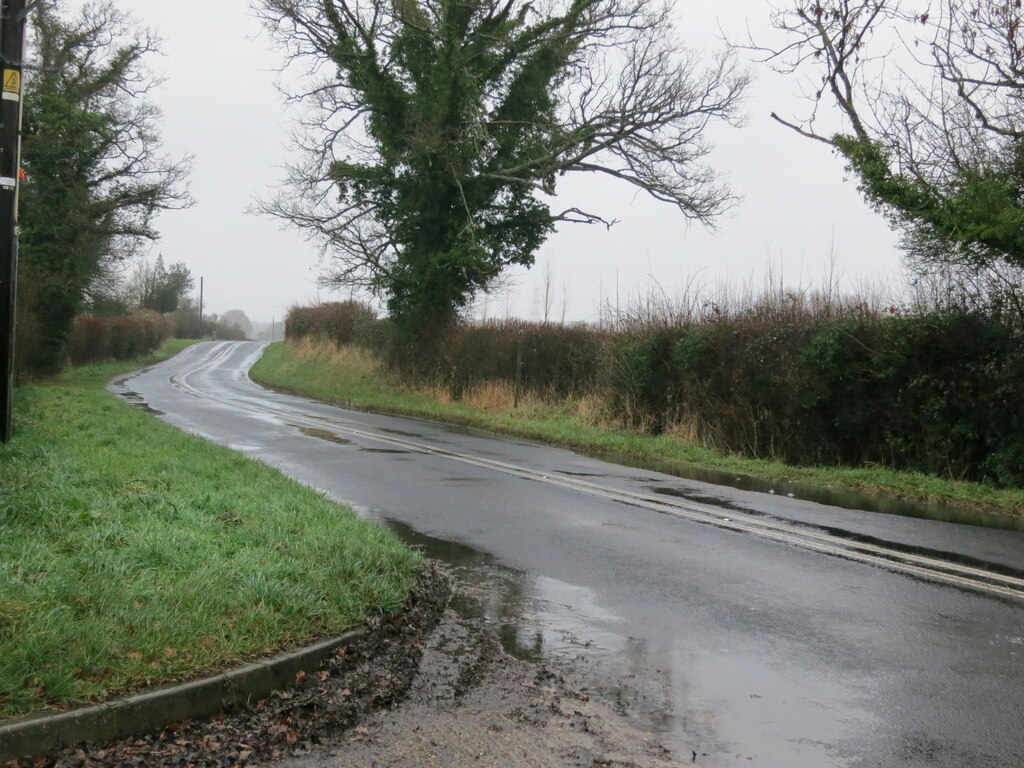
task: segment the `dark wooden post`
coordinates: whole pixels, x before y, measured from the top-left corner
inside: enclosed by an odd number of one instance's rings
[[[15,328],[18,260],[18,189],[20,178],[20,139],[23,85],[22,64],[26,11],[26,0],[1,0],[0,5],[0,52],[2,99],[0,103],[0,442],[7,442],[11,439],[15,372]]]

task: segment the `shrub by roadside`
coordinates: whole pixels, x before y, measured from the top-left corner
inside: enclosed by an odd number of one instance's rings
[[[92,315],[80,315],[75,318],[68,347],[68,358],[73,365],[114,360],[122,361],[131,360],[153,352],[173,334],[173,322],[155,311],[137,310],[127,315],[108,317],[99,317]]]

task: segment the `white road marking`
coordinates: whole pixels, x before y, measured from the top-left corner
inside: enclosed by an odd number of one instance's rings
[[[217,395],[197,388],[188,381],[193,375],[222,361],[235,346],[226,342],[212,358],[183,373],[169,377],[170,384],[185,394],[260,415],[276,417],[289,424],[333,431],[407,450],[436,456],[482,468],[632,505],[675,517],[793,545],[806,549],[953,585],[1024,600],[1024,579],[934,558],[808,530],[799,526],[762,519],[731,509],[727,515],[711,506],[682,500],[669,500],[650,494],[613,488],[577,478],[555,477],[517,464],[466,454],[365,428],[338,423],[336,420]]]

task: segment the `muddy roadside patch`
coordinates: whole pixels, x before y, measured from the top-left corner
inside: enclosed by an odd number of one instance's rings
[[[505,768],[560,766],[607,766],[655,768],[679,764],[654,736],[638,729],[596,696],[593,700],[579,683],[547,665],[518,660],[505,653],[492,626],[482,619],[461,616],[448,607],[453,587],[451,578],[437,566],[424,570],[405,608],[395,615],[375,619],[365,638],[338,651],[318,673],[298,676],[293,687],[243,709],[226,712],[210,719],[177,723],[157,733],[109,744],[82,745],[50,756],[4,763],[2,768],[106,768],[110,766],[312,768],[339,766],[408,768],[438,766],[501,766]]]
[[[682,764],[652,734],[639,730],[600,698],[589,696],[582,687],[548,665],[515,659],[504,652],[491,626],[477,619],[467,619],[448,609],[426,643],[420,673],[406,697],[398,706],[375,712],[357,726],[303,755],[258,764],[263,768],[482,768],[591,768],[598,765],[619,768],[665,768]]]

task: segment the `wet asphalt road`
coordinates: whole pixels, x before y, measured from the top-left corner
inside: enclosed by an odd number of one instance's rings
[[[113,389],[175,425],[243,451],[391,526],[411,543],[450,563],[480,597],[461,609],[493,620],[510,652],[526,658],[541,657],[579,669],[590,685],[672,746],[685,763],[819,768],[826,766],[1024,766],[1024,598],[948,581],[921,572],[806,547],[800,532],[852,540],[1020,578],[1024,573],[1024,532],[982,528],[854,510],[718,486],[600,462],[566,451],[434,423],[352,412],[266,391],[249,381],[245,373],[262,351],[259,343],[214,342],[190,348],[173,360],[114,385]],[[774,522],[800,534],[791,541],[729,528],[735,517],[696,521],[644,501],[650,497],[694,501],[720,514]]]

